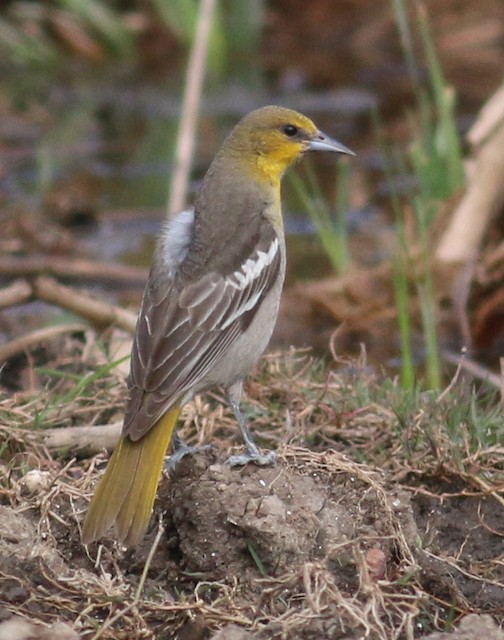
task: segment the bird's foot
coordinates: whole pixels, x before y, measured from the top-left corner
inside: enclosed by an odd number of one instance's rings
[[[245,453],[231,456],[225,462],[232,467],[245,465],[251,462],[260,466],[267,466],[274,465],[276,461],[276,453],[273,451],[269,451],[263,455],[259,452],[258,448],[254,446],[247,446]]]
[[[212,445],[196,446],[191,446],[186,443],[180,438],[177,435],[173,440],[174,449],[167,462],[166,467],[170,475],[174,474],[177,464],[185,457],[203,451],[210,449]]]

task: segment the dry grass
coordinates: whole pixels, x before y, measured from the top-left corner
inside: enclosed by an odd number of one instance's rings
[[[382,640],[419,637],[425,629],[442,628],[468,611],[498,611],[498,598],[492,593],[503,588],[501,543],[472,558],[465,548],[475,543],[468,528],[466,539],[440,538],[438,523],[422,514],[422,505],[474,505],[475,524],[495,541],[503,538],[487,514],[495,512],[503,523],[504,465],[497,424],[498,408],[493,406],[495,417],[486,417],[487,442],[477,441],[472,424],[459,422],[457,433],[450,433],[449,414],[460,399],[453,389],[451,399],[410,398],[399,412],[400,390],[392,383],[385,389],[357,363],[342,373],[312,360],[307,352],[294,351],[265,357],[249,384],[246,406],[261,444],[278,447],[281,465],[298,473],[326,479],[342,474],[360,484],[363,514],[370,493],[384,526],[382,538],[361,534],[332,549],[330,555],[351,569],[352,579],[345,584],[330,558],[312,559],[278,575],[254,576],[255,597],[239,574],[220,578],[180,575],[180,584],[173,580],[180,568],[154,530],[142,551],[128,553],[112,544],[89,550],[79,544],[79,527],[98,469],[104,469],[104,453],[83,461],[49,452],[29,426],[96,424],[121,413],[126,389],[113,370],[103,369],[103,376],[90,379],[83,394],[68,399],[76,380],[65,377],[51,385],[35,372],[32,377],[45,388],[3,397],[0,403],[2,451],[0,470],[1,521],[0,530],[0,588],[3,609],[49,625],[58,619],[69,623],[84,639],[174,637],[182,629],[196,638],[231,623],[250,629],[259,638],[345,637],[353,633]],[[195,444],[212,442],[227,450],[233,444],[237,429],[229,412],[211,398],[197,398],[182,413],[181,436]],[[84,345],[69,339],[47,365],[85,374],[102,362]],[[406,490],[412,496],[414,519],[394,507],[393,492]],[[488,589],[487,606],[471,596],[467,584]]]

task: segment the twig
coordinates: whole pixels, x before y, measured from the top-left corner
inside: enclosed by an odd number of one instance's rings
[[[114,616],[110,617],[90,640],[99,640],[102,636],[104,632],[120,619],[126,615],[129,611],[137,606],[140,600],[141,594],[145,585],[146,578],[156,551],[164,531],[164,528],[160,518],[157,533],[150,550],[133,599],[127,606],[119,611]]]
[[[0,309],[24,303],[28,301],[31,295],[32,290],[28,282],[24,280],[19,280],[14,282],[10,285],[0,290]]]
[[[158,529],[154,540],[149,551],[139,582],[133,601],[133,605],[137,605],[140,600],[141,594],[145,585],[146,578],[162,536],[164,532],[164,529],[162,521],[161,516],[159,516],[158,525]]]
[[[474,482],[480,486],[487,494],[491,495],[498,501],[503,508],[504,506],[504,497],[501,496],[499,492],[496,488],[492,488],[484,479],[476,475],[470,475],[470,481]]]
[[[216,0],[201,0],[196,28],[193,41],[188,67],[186,84],[182,106],[182,111],[176,147],[174,167],[170,190],[170,194],[168,206],[168,216],[183,209],[185,205],[194,148],[196,123],[200,103],[208,50],[209,38],[216,4]]]
[[[478,146],[482,144],[492,135],[496,128],[500,126],[504,119],[504,85],[501,85],[489,99],[485,103],[481,109],[475,122],[472,126],[466,137],[472,146]]]
[[[38,277],[33,284],[33,293],[39,299],[66,309],[84,318],[99,328],[115,325],[130,333],[134,332],[136,324],[136,314],[120,307],[103,301],[69,287],[60,284],[50,277]]]
[[[501,388],[501,380],[499,375],[495,374],[476,362],[467,358],[465,353],[461,359],[460,354],[455,354],[447,350],[442,350],[441,355],[443,360],[455,365],[478,379],[486,382],[499,389]]]
[[[147,279],[148,275],[147,269],[84,259],[71,259],[66,257],[41,255],[37,256],[16,256],[2,255],[0,259],[0,274],[9,277],[21,277],[47,274],[69,279],[87,279],[102,282],[111,281],[117,283],[137,284],[143,285]]]
[[[0,363],[4,362],[16,355],[28,351],[39,344],[44,342],[64,333],[72,333],[87,330],[87,325],[74,323],[40,329],[24,335],[7,343],[0,346]]]
[[[429,557],[434,559],[455,569],[463,575],[468,578],[488,585],[492,585],[502,589],[502,582],[497,580],[491,580],[466,570],[460,565],[450,558],[446,556],[437,555],[424,547],[421,552]]]
[[[0,291],[0,309],[17,304],[29,301],[32,297],[68,310],[84,318],[99,328],[115,325],[129,333],[134,333],[136,322],[136,314],[116,305],[114,305],[72,288],[61,284],[49,277],[42,276],[35,279],[33,283],[21,280]],[[12,341],[9,345],[22,344],[22,342]],[[18,346],[16,352],[23,349]],[[26,336],[21,340],[28,340]],[[42,337],[36,340],[41,341]]]
[[[49,450],[65,449],[69,449],[74,453],[93,455],[105,449],[109,451],[113,450],[119,439],[122,427],[122,421],[105,425],[79,426],[47,429],[36,433],[42,437],[44,444]]]
[[[461,350],[460,356],[457,365],[456,371],[449,384],[439,396],[436,400],[436,404],[440,404],[444,399],[448,395],[449,395],[458,382],[463,366],[464,361],[467,354],[467,350],[464,346]]]
[[[437,259],[445,263],[452,263],[463,262],[472,259],[476,256],[485,233],[492,219],[501,208],[504,200],[504,182],[502,178],[504,171],[504,155],[502,151],[504,144],[504,122],[499,126],[481,148],[478,154],[477,165],[466,193],[453,214],[449,225],[442,237],[436,251]]]

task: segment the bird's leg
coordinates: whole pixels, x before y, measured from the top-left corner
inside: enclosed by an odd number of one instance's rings
[[[233,412],[238,424],[246,449],[245,454],[229,456],[227,463],[231,466],[237,466],[244,465],[251,462],[261,466],[265,466],[274,464],[276,459],[276,455],[274,451],[269,451],[263,456],[254,442],[247,423],[247,419],[241,411],[239,405],[242,389],[242,381],[239,381],[227,389],[227,400]]]
[[[174,472],[177,465],[185,456],[209,449],[212,445],[196,446],[189,445],[175,433],[172,438],[171,442],[172,446],[172,452],[166,465],[167,470],[170,475]]]

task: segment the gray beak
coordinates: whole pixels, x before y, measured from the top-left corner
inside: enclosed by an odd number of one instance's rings
[[[353,156],[357,155],[355,153],[336,140],[320,131],[318,131],[312,139],[308,141],[307,150],[334,152]]]

